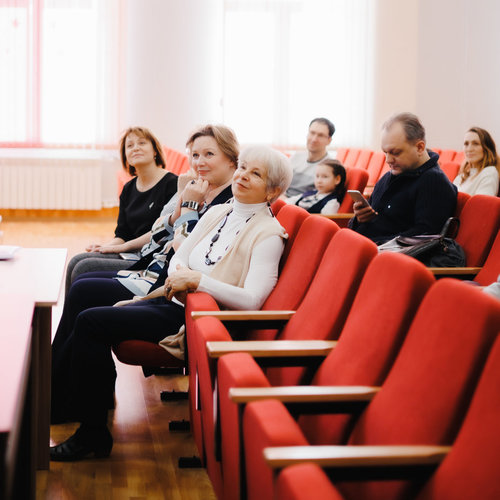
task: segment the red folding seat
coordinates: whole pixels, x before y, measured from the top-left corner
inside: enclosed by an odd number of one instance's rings
[[[376,183],[380,177],[381,171],[385,163],[385,155],[382,151],[374,152],[367,167],[367,169],[369,176],[367,183],[367,187],[373,187]]]
[[[325,250],[331,239],[338,229],[337,225],[331,221],[320,216],[307,214],[308,216],[301,225],[293,241],[276,285],[262,307],[262,311],[290,309],[294,310],[298,307],[306,292]],[[199,452],[203,462],[205,454],[200,412],[199,373],[198,363],[199,353],[197,334],[194,330],[192,315],[193,311],[218,311],[219,307],[214,299],[206,293],[188,294],[186,305],[186,334],[188,358],[190,419],[191,429]],[[254,330],[248,334],[256,338],[274,338],[277,330]],[[279,218],[291,213],[295,213],[298,207],[291,205],[286,205],[278,214],[278,218],[283,225],[287,227],[286,221]],[[205,346],[201,345],[201,350],[205,357]]]
[[[466,203],[470,198],[472,196],[464,192],[460,192],[460,190],[457,194],[457,202],[455,210],[454,216],[459,218],[464,207]]]
[[[373,151],[366,149],[361,149],[358,157],[354,165],[355,168],[360,168],[366,170],[367,170],[370,161],[373,154]]]
[[[346,171],[346,189],[351,190],[358,190],[361,192],[363,192],[366,186],[368,179],[368,174],[367,170],[356,168],[347,168]],[[351,197],[346,194],[339,208],[338,213],[341,214],[352,214],[352,209],[353,201]],[[335,214],[331,218],[335,219]]]
[[[349,150],[343,162],[342,162],[345,167],[348,168],[352,168],[356,167],[356,163],[361,151],[359,148],[349,148]]]
[[[276,216],[280,209],[284,207],[286,204],[286,203],[283,199],[279,198],[272,203],[271,208],[273,212],[274,215]]]
[[[169,147],[163,146],[164,156],[165,154],[166,167],[169,171],[177,175],[188,171],[190,167],[189,161],[187,155]]]
[[[346,500],[333,485],[327,475],[321,467],[316,464],[310,463],[303,463],[284,468],[278,475],[274,489],[275,493],[275,500]]]
[[[333,467],[336,459],[340,465],[335,470],[335,485],[347,499],[396,499],[411,498],[422,485],[421,478],[409,480],[385,480],[395,459],[384,460],[379,458],[371,472],[377,474],[377,481],[350,481],[357,474],[342,476],[341,457],[373,451],[372,446],[396,446],[403,445],[444,447],[434,453],[438,458],[446,453],[457,435],[482,371],[487,356],[500,330],[500,302],[477,289],[457,280],[443,279],[433,285],[422,301],[392,368],[380,389],[371,388],[374,395],[352,428],[346,446],[337,446],[342,443],[322,443],[338,445],[330,447],[287,448],[288,443],[306,445],[308,439],[283,405],[275,400],[259,401],[248,404],[243,417],[245,452],[248,484],[255,485],[254,470],[258,470],[262,457],[262,450],[271,439],[283,448],[265,448],[264,458],[271,467],[281,467],[306,460],[306,453],[310,460],[328,460],[329,467]],[[345,412],[348,399],[345,387],[332,392],[330,412]],[[259,491],[259,500],[273,497]],[[278,430],[272,428],[279,421]],[[333,400],[339,401],[336,409]]]
[[[346,189],[349,190],[351,189],[363,192],[366,186],[368,179],[368,174],[367,170],[356,168],[348,168],[346,171]],[[332,219],[341,227],[347,227],[349,221],[353,216],[353,199],[346,193],[337,214],[329,215],[322,215],[325,217]]]
[[[446,267],[430,268],[435,275],[444,275],[465,278],[476,275],[480,270],[491,250],[500,226],[500,198],[486,195],[476,195],[467,198],[467,194],[458,192],[456,215],[459,214],[460,226],[455,240],[463,247],[466,258],[466,267]],[[498,268],[496,254],[498,249],[493,254],[486,271],[480,277],[481,283],[491,284],[485,282],[485,276],[489,280],[494,270]]]
[[[349,148],[341,147],[336,149],[336,158],[339,162],[340,161],[343,165],[349,151]]]
[[[441,151],[439,158],[439,164],[442,165],[449,162],[453,162],[456,155],[456,151],[454,150],[449,149],[445,149]]]
[[[312,384],[316,386],[379,385],[383,382],[396,356],[420,302],[434,281],[432,274],[423,264],[404,255],[386,252],[375,257],[367,269],[336,346],[324,360],[312,379]],[[247,354],[237,353],[222,357],[219,361],[218,378],[222,436],[222,461],[224,476],[225,490],[232,492],[224,498],[237,498],[239,451],[239,427],[238,410],[228,394],[238,387],[271,387],[271,383],[254,358]],[[348,416],[323,418],[302,416],[299,421],[302,430],[310,439],[309,443],[315,443],[319,436],[328,442],[345,441],[344,436],[352,423],[352,418]],[[260,493],[271,490],[271,471],[261,462],[259,469],[251,472],[260,476],[259,484],[256,489]],[[380,293],[373,292],[380,287]],[[255,487],[249,484],[249,491]],[[273,441],[268,445],[277,445]],[[267,356],[264,361],[270,362]]]
[[[444,162],[440,163],[440,166],[443,171],[447,177],[452,183],[456,177],[457,177],[460,166],[461,165],[457,162],[453,161],[446,161],[448,162]]]
[[[342,229],[335,234],[325,252],[314,278],[296,312],[277,336],[280,341],[303,340],[326,340],[338,338],[366,267],[377,253],[376,246],[368,239],[348,229]],[[237,454],[232,453],[231,458],[224,463],[232,470],[221,472],[214,450],[211,455],[208,451],[215,443],[214,428],[218,421],[214,422],[214,401],[213,396],[216,385],[216,359],[210,358],[206,355],[206,342],[220,340],[231,341],[231,337],[222,324],[213,317],[203,317],[195,321],[195,335],[190,336],[197,341],[198,364],[204,440],[207,453],[207,467],[212,483],[216,485],[216,491],[220,491],[220,477],[232,477],[237,483],[237,476],[233,476],[238,461]],[[304,368],[286,368],[282,370],[271,368],[266,372],[275,384],[297,383],[304,374]],[[247,342],[230,342],[236,351],[240,344],[250,344]],[[205,356],[200,354],[205,349]],[[228,430],[224,424],[224,432]]]
[[[487,286],[495,282],[500,274],[500,232],[497,232],[497,234],[493,244],[489,252],[484,265],[474,279],[475,282],[482,286]]]
[[[467,201],[460,214],[460,227],[457,235],[456,240],[464,249],[466,256],[466,265],[470,267],[473,266],[482,266],[497,234],[500,224],[500,198],[486,195],[474,195]]]
[[[498,424],[500,420],[500,393],[497,388],[500,375],[500,341],[498,337],[491,351],[460,430],[450,450],[442,461],[437,463],[435,469],[421,491],[414,495],[410,494],[406,498],[418,500],[447,500],[466,499],[497,500],[500,496],[500,479],[498,473],[498,465],[500,461],[500,432]],[[317,464],[304,463],[285,468],[279,475],[275,487],[275,499],[283,500],[349,500],[347,496],[343,497],[333,485],[327,475]],[[396,466],[403,475],[405,470],[419,465],[422,461],[412,453],[412,449],[402,449],[397,451],[400,464]],[[363,475],[362,465],[367,463],[362,457],[351,464]],[[372,496],[366,496],[365,500],[371,500]],[[432,454],[432,446],[427,453]]]

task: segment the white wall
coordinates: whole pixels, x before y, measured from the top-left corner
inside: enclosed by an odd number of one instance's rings
[[[488,129],[500,144],[500,64],[500,31],[497,26],[500,15],[500,2],[494,0],[376,0],[374,52],[374,104],[370,138],[367,147],[379,148],[381,123],[394,112],[411,111],[420,116],[427,131],[429,147],[461,149],[464,131],[470,126],[477,125]],[[165,144],[182,150],[188,135],[196,125],[221,120],[223,31],[222,0],[127,0],[125,13],[126,37],[123,57],[125,76],[121,90],[123,103],[122,126],[143,125],[150,127]]]
[[[183,151],[189,134],[195,126],[209,122],[217,122],[221,120],[222,76],[222,0],[127,0],[124,21],[126,28],[125,48],[122,57],[125,68],[125,76],[121,90],[124,109],[121,128],[137,125],[147,126],[166,145]]]
[[[500,16],[500,3],[496,0],[422,0],[419,19],[419,41],[417,91],[417,110],[427,127],[429,144],[444,148],[461,149],[465,131],[471,126],[477,125],[488,130],[500,146],[500,46],[499,20]]]
[[[377,0],[376,6],[374,52],[374,102],[372,143],[365,146],[375,148],[380,148],[380,126],[392,113],[404,111],[416,112],[417,74],[416,64],[418,49],[418,0]]]

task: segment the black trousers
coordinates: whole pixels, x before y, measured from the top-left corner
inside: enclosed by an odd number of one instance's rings
[[[113,397],[116,373],[111,351],[112,346],[126,340],[138,339],[157,343],[163,338],[178,331],[184,322],[184,308],[162,297],[121,307],[104,306],[94,307],[98,301],[108,300],[108,304],[130,297],[116,296],[123,293],[115,284],[128,291],[114,280],[105,279],[100,292],[93,296],[81,292],[97,289],[95,281],[91,283],[86,279],[76,280],[71,288],[59,327],[54,340],[52,352],[52,422],[68,420],[94,424],[106,424],[107,410]]]
[[[116,272],[93,272],[83,274],[78,276],[70,288],[66,297],[61,318],[52,345],[52,356],[57,358],[58,354],[58,350],[72,332],[77,317],[80,312],[93,307],[106,306],[111,306],[121,300],[125,300],[133,298],[133,293],[116,280],[112,279],[112,276],[116,276]]]

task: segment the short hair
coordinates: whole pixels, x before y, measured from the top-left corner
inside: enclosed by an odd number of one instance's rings
[[[335,132],[335,127],[333,123],[328,119],[323,117],[317,117],[319,118],[315,118],[310,122],[309,127],[314,123],[317,122],[321,123],[327,126],[328,128],[328,133],[329,137],[332,137]]]
[[[481,160],[481,164],[478,168],[480,172],[482,170],[488,166],[495,166],[499,172],[499,160],[497,155],[495,142],[487,130],[478,127],[471,127],[467,132],[472,132],[478,135],[483,152],[483,159]],[[470,176],[472,165],[465,160],[460,169],[461,179],[462,183]]]
[[[288,189],[292,179],[293,173],[290,161],[284,154],[268,146],[260,145],[253,145],[245,148],[241,153],[239,157],[239,162],[256,162],[266,167],[267,181],[267,192],[277,189],[278,193],[270,200],[270,204],[274,201],[284,192]]]
[[[402,125],[407,141],[413,144],[420,141],[426,142],[425,134],[425,130],[418,117],[412,113],[406,112],[395,114],[386,120],[382,126],[382,130],[387,130],[392,127],[395,123],[399,123]]]
[[[199,128],[193,132],[186,142],[186,148],[191,149],[194,142],[197,138],[208,136],[214,138],[219,148],[230,160],[236,168],[240,151],[238,141],[233,130],[226,126],[222,125],[217,125],[209,124]]]
[[[136,126],[134,127],[129,127],[123,134],[120,140],[120,154],[122,166],[130,175],[135,176],[137,175],[135,168],[127,162],[125,150],[126,138],[132,133],[138,136],[145,138],[151,142],[155,153],[154,157],[156,165],[162,168],[166,168],[166,163],[162,146],[160,142],[148,128]]]

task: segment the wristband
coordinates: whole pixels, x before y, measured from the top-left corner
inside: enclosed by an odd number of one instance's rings
[[[197,211],[199,207],[199,203],[197,201],[189,200],[191,201],[186,201],[182,202],[181,207],[182,208],[189,208],[189,209]]]

